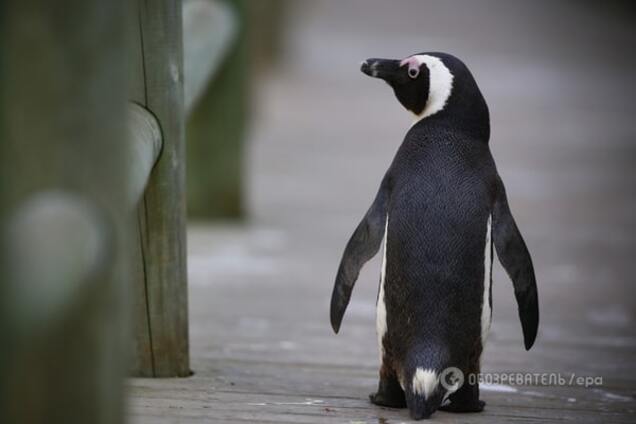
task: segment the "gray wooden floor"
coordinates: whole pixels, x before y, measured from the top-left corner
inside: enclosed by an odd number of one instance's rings
[[[490,106],[492,121],[491,147],[508,190],[511,206],[534,259],[540,291],[541,325],[536,345],[525,353],[511,286],[498,263],[495,268],[493,329],[483,359],[484,372],[560,373],[565,385],[486,385],[481,390],[488,407],[482,414],[455,415],[439,412],[432,417],[439,422],[636,422],[636,347],[634,277],[636,214],[636,157],[634,33],[629,14],[594,8],[591,2],[575,7],[570,3],[417,2],[293,2],[285,59],[279,70],[257,81],[259,93],[248,156],[250,219],[246,225],[193,223],[189,230],[192,378],[162,380],[136,379],[129,381],[131,423],[396,423],[409,421],[406,411],[377,408],[369,403],[366,396],[375,389],[378,363],[374,321],[379,259],[372,260],[362,272],[339,336],[333,334],[328,323],[328,303],[335,272],[344,244],[368,205],[411,119],[399,107],[386,86],[359,73],[357,64],[366,57],[401,56],[425,50],[446,50],[463,58],[472,69]],[[571,375],[597,377],[595,386],[570,385]]]

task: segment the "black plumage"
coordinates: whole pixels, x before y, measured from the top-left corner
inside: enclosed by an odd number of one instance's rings
[[[381,340],[384,352],[378,392],[370,397],[374,403],[390,406],[408,406],[413,418],[426,417],[439,408],[446,394],[442,385],[424,397],[411,383],[417,369],[434,371],[438,375],[448,367],[458,367],[466,375],[479,372],[479,361],[482,351],[482,315],[485,272],[490,263],[485,263],[486,240],[489,219],[492,224],[492,239],[501,262],[513,281],[527,350],[534,344],[538,325],[538,301],[534,272],[530,256],[509,209],[503,184],[498,174],[488,144],[490,133],[487,105],[470,71],[459,59],[445,53],[422,53],[416,57],[438,58],[452,76],[452,88],[441,109],[419,120],[411,127],[383,179],[376,198],[347,245],[337,275],[331,303],[331,320],[334,331],[338,331],[356,279],[363,264],[378,252],[387,227],[384,296],[386,311],[386,332]],[[426,115],[434,88],[432,73],[439,72],[424,62],[409,76],[411,65],[398,60],[370,59],[362,64],[362,72],[387,81],[401,104],[416,115]],[[452,411],[477,411],[483,408],[477,384],[469,385],[467,376],[464,385],[449,397],[450,403],[442,408]]]

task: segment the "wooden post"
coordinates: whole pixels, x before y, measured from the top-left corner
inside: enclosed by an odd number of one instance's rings
[[[122,379],[124,374],[125,308],[125,276],[123,259],[127,257],[124,204],[127,193],[125,111],[124,3],[120,0],[14,0],[0,2],[0,138],[0,244],[0,316],[2,340],[0,344],[0,423],[117,423],[123,421]]]
[[[250,68],[248,45],[246,31],[246,20],[247,2],[243,0],[232,0],[227,2],[234,7],[238,22],[237,36],[228,55],[203,95],[193,109],[188,121],[187,130],[188,186],[188,211],[191,217],[207,219],[216,217],[237,218],[243,216],[243,158],[245,126],[248,116],[248,79]]]
[[[146,191],[139,208],[140,265],[137,269],[137,280],[133,285],[135,308],[135,330],[132,374],[139,376],[170,377],[190,375],[189,365],[185,217],[185,172],[183,86],[182,7],[179,0],[146,0],[138,2],[138,25],[132,56],[139,55],[141,60],[132,59],[133,75],[132,99],[144,106],[158,120],[163,142],[162,151],[150,177]]]
[[[224,0],[183,0],[183,15],[184,73],[185,77],[184,86],[184,101],[186,116],[191,111],[205,91],[217,70],[223,63],[237,33],[237,20],[235,9]]]

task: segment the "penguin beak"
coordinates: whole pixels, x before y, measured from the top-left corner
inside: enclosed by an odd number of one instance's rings
[[[400,66],[400,60],[384,59],[371,58],[362,62],[360,70],[365,74],[369,76],[382,79],[389,83],[390,83],[397,77]]]

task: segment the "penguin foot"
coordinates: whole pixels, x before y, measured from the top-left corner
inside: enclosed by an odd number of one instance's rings
[[[405,394],[398,381],[393,371],[386,371],[390,369],[384,363],[382,368],[380,371],[380,377],[377,392],[369,395],[369,398],[372,403],[381,406],[395,408],[404,408],[407,406],[406,401]]]
[[[482,412],[485,406],[485,402],[477,399],[477,402],[466,403],[460,402],[452,402],[452,401],[448,404],[439,407],[439,410],[447,412],[461,413],[476,412]]]
[[[378,391],[377,393],[373,393],[369,395],[370,402],[374,404],[380,406],[395,408],[403,408],[407,407],[405,398],[403,394],[401,396],[398,394],[389,395],[385,393]]]

